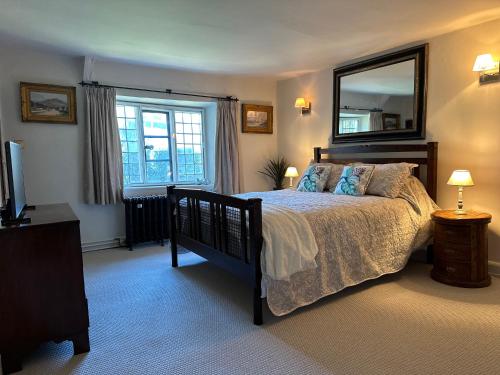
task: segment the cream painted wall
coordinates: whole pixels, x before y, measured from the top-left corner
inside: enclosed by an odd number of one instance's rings
[[[111,206],[91,206],[83,203],[82,176],[83,156],[84,106],[81,87],[77,88],[78,125],[61,125],[30,123],[22,123],[20,118],[19,81],[48,83],[77,86],[77,82],[82,80],[83,58],[56,54],[22,45],[6,45],[0,45],[0,100],[6,139],[23,139],[25,144],[24,157],[25,184],[28,202],[34,204],[69,202],[81,220],[82,243],[91,243],[124,237],[123,205]],[[97,61],[95,65],[95,79],[108,83],[155,88],[170,88],[176,90],[200,92],[237,96],[244,102],[275,105],[276,83],[274,79],[239,76],[214,75]],[[262,167],[266,157],[275,153],[277,148],[276,121],[274,135],[243,134],[239,130],[241,167],[243,172],[242,186],[245,191],[269,189],[269,183],[256,171]]]
[[[439,141],[438,188],[438,204],[444,208],[453,208],[456,203],[456,189],[445,184],[453,169],[470,169],[477,186],[466,189],[464,196],[466,207],[489,212],[494,216],[490,228],[490,259],[500,262],[500,83],[478,86],[478,75],[471,70],[476,56],[481,53],[492,53],[496,58],[500,58],[500,19],[477,26],[430,39],[427,123],[427,141]],[[328,68],[318,72],[278,82],[278,118],[281,125],[277,148],[295,165],[302,171],[312,157],[312,147],[317,146],[326,146],[330,144],[332,117],[332,69]],[[312,101],[312,112],[310,116],[301,116],[293,106],[294,100],[298,95]]]

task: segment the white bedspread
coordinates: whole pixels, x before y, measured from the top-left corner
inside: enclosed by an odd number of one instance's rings
[[[317,267],[315,259],[318,249],[313,232],[307,220],[301,213],[286,207],[267,203],[263,203],[262,208],[263,215],[262,226],[262,233],[264,241],[261,262],[263,272],[269,277],[275,280],[290,280],[290,276],[298,272]]]
[[[274,205],[300,213],[308,222],[314,236],[318,249],[315,259],[317,267],[290,273],[289,279],[275,279],[267,273],[269,269],[280,268],[285,264],[274,266],[266,264],[266,270],[263,274],[264,293],[271,311],[276,315],[284,315],[302,306],[308,305],[325,296],[339,291],[345,288],[382,275],[399,271],[405,266],[413,250],[426,244],[432,235],[431,228],[430,213],[437,207],[427,195],[422,185],[415,178],[410,185],[407,197],[393,199],[371,196],[356,197],[326,193],[316,193],[298,192],[288,189],[279,191],[241,194],[242,198],[263,198],[263,207]],[[268,229],[272,232],[268,235],[275,243],[274,224],[271,218]],[[263,255],[268,260],[278,261],[280,256],[277,252],[268,258],[266,248]],[[296,255],[289,254],[284,257],[295,259]],[[268,214],[264,211],[263,218],[264,223]],[[287,249],[282,247],[280,254]],[[291,247],[287,251],[294,251]]]

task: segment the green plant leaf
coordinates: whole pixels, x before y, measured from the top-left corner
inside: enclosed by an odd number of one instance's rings
[[[272,180],[274,184],[274,188],[281,189],[283,188],[283,181],[285,177],[286,171],[289,166],[289,164],[285,157],[279,155],[274,158],[268,160],[262,170],[258,172],[268,177]]]

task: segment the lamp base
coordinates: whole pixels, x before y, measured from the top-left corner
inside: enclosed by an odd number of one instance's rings
[[[455,214],[460,215],[465,215],[467,213],[466,210],[462,209],[456,209],[454,212]]]

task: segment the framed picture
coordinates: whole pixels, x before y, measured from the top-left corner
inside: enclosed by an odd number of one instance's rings
[[[22,119],[23,122],[67,123],[68,124],[77,124],[76,113],[76,88],[71,86],[62,86],[22,82],[20,84]]]
[[[258,133],[273,134],[273,107],[264,105],[242,104],[242,132],[247,133]]]
[[[383,130],[393,130],[400,129],[400,114],[382,113]]]

